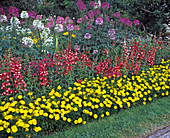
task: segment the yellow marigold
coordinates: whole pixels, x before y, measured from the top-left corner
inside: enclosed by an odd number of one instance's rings
[[[99,117],[97,116],[99,115],[95,114],[92,116],[96,119]]]
[[[18,95],[18,99],[22,99],[22,95]]]
[[[41,131],[41,127],[35,127],[32,129],[36,132],[37,132]]]
[[[12,132],[15,133],[19,130],[18,129],[16,125],[13,125],[11,128]]]
[[[77,36],[73,34],[71,36],[74,38]]]
[[[63,33],[63,35],[67,36],[69,33],[70,32],[67,32]]]

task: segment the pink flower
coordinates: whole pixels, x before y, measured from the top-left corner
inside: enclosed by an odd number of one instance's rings
[[[90,1],[90,5],[89,3],[90,7],[95,7],[97,5],[95,1]]]
[[[49,23],[45,26],[48,28],[50,28],[54,26],[54,23],[52,22],[47,22]]]
[[[53,21],[53,17],[51,16],[49,16],[47,20],[50,22]]]
[[[80,29],[79,26],[74,26],[74,30],[79,30]]]
[[[110,37],[111,40],[115,40],[116,39],[114,34],[111,34]]]
[[[80,46],[79,45],[75,45],[74,48],[78,50],[80,50]]]
[[[8,12],[9,10],[9,14],[11,14],[16,17],[19,18],[19,16],[18,9],[15,7],[9,7]]]
[[[90,39],[91,38],[91,34],[90,33],[86,33],[84,37],[86,39]]]
[[[103,18],[101,17],[97,17],[95,23],[99,25],[102,25],[103,23]]]
[[[139,26],[140,22],[139,20],[136,20],[132,22],[136,25],[134,26]]]
[[[99,51],[97,50],[93,50],[93,54],[97,53]]]
[[[109,9],[109,3],[107,2],[103,2],[102,4],[102,8],[105,9]]]
[[[130,21],[126,23],[126,25],[131,27],[132,25],[132,21]]]
[[[4,10],[2,6],[0,6],[0,15],[5,15],[5,14]]]
[[[88,26],[87,27],[86,29],[92,29],[92,25],[91,24]]]
[[[81,17],[77,19],[77,23],[82,23],[83,19],[82,17]]]
[[[100,15],[101,13],[99,9],[95,9],[94,14],[96,15]]]
[[[109,29],[108,34],[111,35],[115,34],[115,29],[111,28],[113,29]]]
[[[20,24],[24,25],[22,24],[24,24],[24,20],[20,20]]]
[[[42,16],[41,15],[37,15],[36,18],[36,20],[41,20],[42,18]]]
[[[115,17],[119,18],[120,17],[120,13],[119,12],[115,12],[113,15],[113,17]]]
[[[28,13],[29,17],[35,19],[36,17],[36,12],[34,11],[28,11]]]
[[[84,10],[86,10],[87,9],[85,4],[84,4],[82,0],[78,0],[76,4],[79,9],[79,11]]]
[[[74,25],[72,24],[68,24],[67,26],[67,30],[70,31],[72,31],[74,29]]]
[[[63,17],[57,16],[56,24],[63,24],[64,22],[65,21]]]
[[[67,24],[73,24],[73,20],[69,17],[66,17],[65,20],[65,24],[69,23]]]
[[[90,18],[94,18],[95,13],[91,10],[88,12],[88,17]]]

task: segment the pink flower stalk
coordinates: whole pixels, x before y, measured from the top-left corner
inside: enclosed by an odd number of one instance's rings
[[[103,2],[102,5],[101,5],[103,9],[109,9],[109,3],[107,2]]]
[[[36,18],[36,20],[41,20],[42,18],[42,16],[41,15],[37,15]]]
[[[109,22],[110,20],[108,15],[105,15],[105,21]]]
[[[72,24],[68,24],[67,26],[67,30],[70,31],[72,31],[74,29],[74,25]]]
[[[136,20],[132,22],[136,25],[134,26],[139,26],[140,22],[139,20]]]
[[[36,17],[36,12],[34,11],[28,11],[28,14],[30,18],[35,19]]]
[[[19,18],[19,16],[18,9],[15,7],[9,7],[8,12],[9,10],[9,14],[14,16],[18,18]]]
[[[91,9],[88,13],[88,17],[90,18],[94,18],[95,14]]]
[[[76,4],[79,9],[79,11],[84,10],[86,10],[87,9],[85,4],[84,4],[82,0],[78,0]]]
[[[103,23],[103,18],[101,17],[97,17],[95,23],[99,25],[102,25]]]
[[[100,15],[101,13],[99,9],[95,9],[94,14],[96,15]]]
[[[77,19],[77,23],[82,23],[83,19],[82,17],[81,17]]]
[[[63,24],[65,20],[64,19],[63,17],[57,16],[56,23],[57,24]]]
[[[119,18],[120,17],[120,13],[119,12],[115,12],[113,15],[113,17],[114,17],[117,18],[115,17]]]
[[[84,37],[86,39],[90,39],[91,38],[91,34],[90,33],[86,33]]]
[[[65,20],[65,24],[69,23],[67,24],[73,24],[73,20],[69,17],[66,17]]]
[[[97,5],[95,1],[90,1],[89,6],[91,7],[95,7]]]

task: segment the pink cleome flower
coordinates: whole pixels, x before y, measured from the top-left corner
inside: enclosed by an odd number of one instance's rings
[[[103,23],[103,18],[101,17],[97,17],[95,23],[99,25],[102,25]]]
[[[102,5],[101,5],[103,9],[109,9],[109,3],[107,2],[103,2]]]

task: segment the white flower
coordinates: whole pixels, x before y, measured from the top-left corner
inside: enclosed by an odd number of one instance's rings
[[[1,17],[0,18],[0,22],[7,22],[7,17],[4,15],[0,15]]]
[[[32,39],[27,37],[23,37],[22,40],[22,44],[29,47],[32,47],[33,43],[33,40]]]
[[[43,39],[47,39],[48,37],[48,33],[46,31],[42,31],[42,33],[40,34]]]
[[[45,31],[49,34],[50,34],[50,29],[47,27],[46,27],[42,30]]]
[[[27,11],[22,11],[20,15],[20,16],[22,19],[27,18],[29,18],[29,15]]]
[[[7,31],[11,32],[12,30],[12,26],[6,26],[6,31]]]
[[[56,27],[54,28],[57,32],[61,32],[64,31],[63,25],[61,24],[56,24]]]
[[[43,30],[44,28],[44,24],[39,20],[34,20],[33,22],[33,26],[39,28],[37,29]]]
[[[53,37],[50,37],[44,41],[43,46],[45,46],[49,47],[53,45]]]
[[[16,17],[12,17],[10,20],[11,25],[14,26],[18,26],[20,23],[19,19]]]

